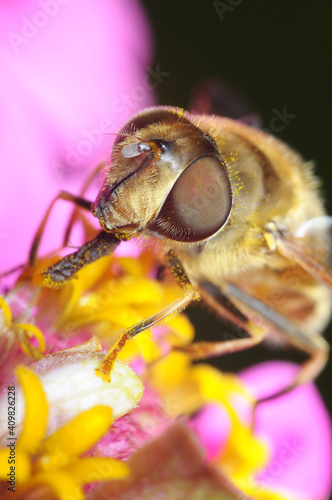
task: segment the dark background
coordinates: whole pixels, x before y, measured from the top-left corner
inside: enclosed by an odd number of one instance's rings
[[[318,174],[323,181],[323,191],[329,213],[332,213],[331,132],[330,122],[331,110],[330,100],[331,78],[331,3],[298,0],[276,2],[242,0],[226,0],[222,2],[229,8],[219,17],[215,6],[216,2],[201,0],[188,2],[143,0],[153,32],[155,48],[155,64],[159,63],[161,71],[170,73],[156,89],[158,103],[187,107],[191,90],[201,81],[209,77],[222,78],[245,95],[260,113],[266,127],[274,116],[273,109],[281,110],[286,106],[289,113],[297,115],[277,136],[302,153],[304,159],[316,161]],[[212,361],[225,370],[237,370],[267,359],[291,359],[302,361],[298,354],[272,351],[265,346]],[[196,333],[209,331],[209,340],[217,339],[223,326],[212,314],[199,307],[192,307],[188,312],[196,327]],[[332,414],[332,396],[330,386],[332,367],[331,362],[316,382]],[[331,325],[326,335],[331,342]]]

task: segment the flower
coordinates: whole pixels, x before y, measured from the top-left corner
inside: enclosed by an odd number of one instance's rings
[[[303,405],[293,408],[293,399],[283,399],[285,406],[277,411],[272,400],[257,410],[257,427],[253,428],[250,418],[262,378],[272,389],[271,376],[281,381],[285,368],[256,367],[258,376],[226,374],[204,363],[196,364],[180,348],[193,341],[193,327],[183,313],[150,332],[144,332],[128,342],[112,368],[110,385],[98,377],[95,370],[122,330],[154,314],[175,299],[182,291],[166,276],[160,277],[160,257],[154,248],[139,248],[129,241],[112,256],[103,258],[78,272],[77,277],[60,290],[47,289],[40,278],[42,270],[64,253],[56,236],[61,234],[68,219],[61,204],[46,230],[41,256],[58,246],[58,254],[39,259],[35,266],[25,270],[0,298],[1,378],[3,388],[14,383],[19,409],[15,418],[17,474],[14,483],[21,498],[89,498],[154,498],[161,495],[165,498],[254,498],[277,500],[317,498],[327,500],[331,476],[327,467],[307,475],[303,488],[297,476],[313,467],[313,461],[330,460],[330,428],[323,405],[311,386],[303,392]],[[150,105],[152,85],[146,80],[150,53],[146,23],[135,1],[101,0],[97,6],[57,0],[40,0],[37,5],[31,1],[1,5],[0,27],[5,35],[1,46],[5,68],[1,96],[6,96],[1,112],[6,124],[1,145],[2,163],[12,165],[2,176],[0,199],[5,205],[0,226],[2,261],[5,269],[26,259],[25,255],[41,214],[61,188],[78,193],[80,181],[109,150],[112,137],[106,137],[139,108]],[[302,418],[301,437],[312,452],[304,453],[290,464],[289,445],[287,440],[296,426],[288,416]],[[97,232],[90,219],[79,215],[70,243],[87,241]],[[6,390],[0,402],[2,439],[7,437]],[[0,449],[1,478],[6,479],[9,450]],[[275,473],[284,439],[287,443],[282,457],[289,462],[280,475]],[[308,429],[317,421],[321,423],[321,432],[309,437]],[[92,200],[97,186],[90,186],[83,195]],[[12,380],[15,370],[24,394]],[[10,497],[6,482],[1,481],[2,492]],[[100,353],[100,342],[106,350]]]
[[[192,427],[196,431],[207,450],[207,455],[210,460],[220,466],[222,471],[227,473],[227,477],[244,492],[257,498],[276,500],[292,498],[292,492],[280,489],[278,483],[274,488],[264,487],[255,481],[255,476],[269,460],[269,449],[266,442],[255,435],[252,431],[251,421],[246,421],[242,419],[241,411],[237,411],[235,403],[240,404],[240,409],[244,404],[248,409],[252,409],[254,400],[248,391],[234,375],[224,374],[210,366],[203,364],[193,366],[187,356],[181,353],[172,353],[155,366],[150,374],[149,381],[153,388],[160,393],[166,413],[176,416],[187,414],[197,414],[192,423]]]
[[[94,338],[85,344],[47,356],[30,365],[39,378],[46,396],[49,405],[47,426],[47,434],[54,432],[57,428],[76,416],[81,412],[90,409],[94,406],[100,404],[108,406],[112,409],[114,419],[121,417],[136,407],[143,394],[143,386],[141,381],[129,366],[117,360],[114,366],[111,383],[106,383],[94,373],[104,356],[100,351],[101,347],[98,339]],[[16,388],[16,417],[15,422],[16,432],[20,434],[24,413],[24,406],[21,388]],[[7,400],[5,393],[0,399],[0,444],[6,437],[7,420],[6,416]],[[70,379],[70,384],[66,383]]]
[[[291,482],[271,480],[271,471],[275,467],[277,448],[273,439],[274,429],[260,424],[260,412],[269,407],[273,402],[265,403],[257,414],[257,429],[253,432],[250,416],[256,396],[255,387],[259,384],[244,383],[235,375],[223,374],[218,370],[202,363],[194,365],[186,352],[176,352],[171,349],[192,342],[193,332],[187,319],[181,314],[149,335],[138,336],[121,352],[121,357],[137,371],[145,387],[145,394],[137,408],[127,406],[124,411],[119,411],[117,402],[122,399],[121,392],[112,408],[115,416],[123,415],[90,451],[103,457],[124,460],[137,464],[140,458],[150,464],[150,452],[163,457],[164,438],[174,421],[182,417],[186,435],[194,432],[199,436],[201,453],[206,449],[206,461],[233,486],[236,496],[241,491],[256,498],[278,500],[310,498],[301,493],[290,471]],[[51,425],[47,432],[55,432],[67,422],[61,415],[68,415],[74,406],[79,413],[86,411],[85,399],[100,391],[99,384],[109,385],[95,375],[94,369],[103,356],[98,350],[98,342],[92,340],[83,346],[69,347],[83,341],[94,332],[101,337],[105,345],[111,346],[119,332],[129,324],[155,312],[177,296],[177,285],[155,278],[158,261],[152,252],[143,251],[139,258],[110,256],[94,263],[78,272],[77,277],[60,290],[42,288],[34,295],[36,277],[43,265],[42,261],[29,276],[25,272],[10,293],[3,309],[8,317],[8,308],[18,303],[30,317],[30,321],[42,332],[46,343],[46,352],[53,352],[32,365],[41,378],[52,401],[49,412]],[[315,497],[324,500],[329,490],[330,473],[325,468],[316,478],[307,476],[310,486],[305,486]],[[316,444],[314,457],[317,462],[326,451],[326,440],[330,431],[329,423],[327,419]],[[95,360],[86,367],[90,374],[83,376],[79,364],[73,365],[76,356],[82,361],[82,349],[86,358]],[[199,477],[210,476],[204,460],[199,460]],[[257,380],[270,381],[269,372],[258,368]],[[322,402],[318,400],[311,421],[324,412]],[[117,364],[121,362],[117,360],[111,376],[111,384],[117,383]],[[124,488],[128,481],[132,484],[135,473],[122,483],[116,482],[116,488]],[[309,453],[300,458],[308,465],[312,459]],[[23,302],[33,296],[35,302],[27,308]],[[312,405],[310,391],[305,396],[305,404]],[[60,405],[64,409],[54,418],[54,409]],[[275,375],[277,380],[282,380],[283,367]],[[168,490],[178,482],[175,478],[167,484]],[[219,478],[218,487],[227,489],[226,484]],[[21,353],[20,362],[29,360],[25,353]],[[11,311],[12,323],[16,324],[15,312]],[[105,492],[112,491],[113,486],[106,485]],[[137,299],[132,290],[141,291]],[[164,457],[158,467],[170,467],[163,463]],[[180,453],[178,460],[187,460]],[[61,360],[59,372],[57,365],[57,359]],[[127,374],[124,379],[131,386]],[[57,350],[70,347],[66,352]],[[297,477],[297,466],[293,471]],[[66,370],[62,371],[61,362]]]
[[[98,486],[88,494],[88,500],[102,500],[110,498],[129,499],[144,498],[151,499],[162,498],[166,500],[183,499],[220,500],[242,498],[249,499],[245,495],[234,487],[223,473],[212,465],[205,462],[201,447],[196,437],[188,428],[183,421],[177,421],[160,436],[153,440],[132,456],[129,462],[132,473],[123,481],[113,481],[104,483],[102,487]]]
[[[300,386],[290,393],[262,405],[257,408],[255,432],[258,436],[268,442],[271,452],[271,456],[266,466],[262,469],[257,477],[258,483],[271,487],[277,484],[281,487],[293,492],[294,497],[305,500],[314,499],[320,500],[329,498],[332,487],[332,453],[331,446],[325,443],[332,443],[332,433],[330,419],[319,394],[313,383],[305,386]],[[244,382],[256,399],[272,394],[285,386],[294,376],[298,367],[294,364],[283,362],[272,362],[259,365],[246,370],[240,374],[240,379]]]
[[[108,429],[112,423],[113,415],[112,410],[107,406],[96,406],[80,414],[45,439],[43,438],[46,431],[48,406],[46,395],[38,378],[33,372],[25,367],[21,366],[15,370],[24,392],[25,400],[25,416],[21,433],[17,442],[17,469],[15,473],[17,484],[13,481],[12,490],[21,496],[33,489],[38,493],[38,487],[43,486],[47,488],[43,493],[43,498],[49,498],[48,488],[60,499],[66,499],[69,495],[78,500],[84,497],[81,485],[88,482],[105,480],[111,478],[117,479],[127,476],[129,471],[127,465],[114,459],[99,457],[92,457],[80,458]],[[7,480],[8,460],[8,449],[5,447],[0,450],[0,477]]]

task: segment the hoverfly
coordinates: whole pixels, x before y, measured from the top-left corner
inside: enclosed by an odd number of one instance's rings
[[[106,379],[111,371],[114,360],[126,341],[141,331],[184,309],[195,298],[201,297],[224,318],[232,322],[249,335],[222,342],[200,342],[184,348],[195,360],[247,348],[261,342],[268,334],[307,353],[309,359],[300,369],[293,383],[284,392],[299,384],[313,379],[323,368],[328,356],[328,345],[320,335],[330,317],[332,280],[329,271],[329,246],[321,238],[328,234],[329,219],[325,214],[311,164],[305,163],[300,156],[275,137],[235,120],[211,115],[193,114],[174,107],[153,107],[139,113],[126,123],[117,136],[113,147],[111,163],[99,195],[94,203],[62,192],[59,196],[89,210],[98,218],[102,230],[97,237],[44,272],[44,281],[51,286],[60,286],[67,281],[81,268],[113,251],[120,241],[139,236],[159,241],[167,264],[183,290],[183,296],[158,313],[124,331],[106,357],[99,371]],[[47,212],[36,236],[30,255],[30,264],[34,261],[41,233],[47,218]]]

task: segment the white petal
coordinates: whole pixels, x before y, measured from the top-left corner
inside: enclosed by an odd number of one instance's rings
[[[44,358],[30,366],[39,376],[46,394],[49,408],[47,435],[51,433],[81,412],[91,408],[96,405],[106,405],[112,408],[115,420],[135,408],[143,395],[144,388],[141,380],[130,367],[120,361],[116,360],[111,375],[111,382],[107,383],[97,376],[95,370],[99,365],[104,356],[104,353],[78,352],[63,351]],[[7,436],[7,394],[5,391],[0,400],[0,444]],[[24,415],[24,400],[21,388],[17,385],[16,392],[16,436],[19,435]]]

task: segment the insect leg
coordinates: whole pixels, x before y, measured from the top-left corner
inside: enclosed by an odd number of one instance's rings
[[[251,336],[247,337],[237,337],[232,339],[222,340],[218,342],[199,342],[183,347],[177,347],[174,349],[187,353],[195,360],[208,358],[243,350],[251,347],[261,342],[265,336],[265,329],[255,324],[242,312],[237,308],[235,304],[214,285],[210,282],[200,282],[198,286],[199,291],[203,299],[224,318],[229,320],[241,329],[247,332]]]
[[[252,428],[255,428],[256,416],[256,408],[260,405],[278,398],[290,392],[299,386],[313,381],[323,369],[327,362],[329,351],[329,346],[325,340],[318,336],[313,336],[310,348],[307,345],[307,352],[311,357],[301,365],[293,381],[280,390],[269,395],[260,398],[253,403],[252,414]]]
[[[73,195],[65,191],[61,191],[51,203],[46,212],[43,218],[35,236],[30,250],[29,259],[29,265],[33,266],[35,262],[37,257],[37,253],[41,238],[51,211],[56,201],[60,199],[64,200],[69,201],[87,210],[90,210],[91,202],[79,197]]]
[[[227,293],[232,297],[239,301],[252,311],[259,314],[266,326],[267,330],[272,329],[278,332],[287,343],[302,350],[310,356],[308,360],[300,366],[299,370],[294,379],[290,384],[278,392],[259,400],[257,404],[267,401],[280,396],[290,391],[299,385],[313,381],[323,369],[327,361],[329,352],[329,345],[322,337],[316,334],[310,334],[302,330],[286,318],[277,312],[248,294],[234,285],[228,283],[226,286]]]
[[[138,323],[124,330],[117,341],[107,354],[104,359],[101,365],[96,371],[104,380],[109,381],[112,368],[117,357],[128,340],[152,326],[154,326],[167,319],[181,312],[192,301],[199,298],[199,296],[197,292],[190,282],[181,264],[173,252],[170,252],[166,257],[172,273],[181,286],[184,292],[183,296],[177,299],[157,313]]]
[[[16,272],[20,270],[23,270],[25,266],[24,264],[20,264],[20,265],[14,267],[8,270],[1,273],[0,274],[0,279],[5,277]]]
[[[277,392],[261,398],[255,402],[255,408],[260,404],[267,402],[286,394],[301,385],[314,381],[326,365],[329,353],[329,346],[323,338],[316,336],[312,338],[311,352],[309,352],[309,348],[307,348],[307,353],[310,354],[310,358],[301,365],[293,381],[284,388]]]
[[[102,164],[98,165],[90,174],[86,180],[80,193],[80,198],[84,198],[86,192],[91,185],[93,181],[100,172],[105,165],[103,162]],[[64,241],[64,245],[65,247],[68,243],[69,239],[74,223],[78,216],[78,206],[80,205],[76,205],[71,216],[65,232]]]
[[[101,231],[94,239],[84,245],[72,254],[68,255],[42,273],[45,284],[51,287],[58,288],[60,287],[68,281],[81,269],[87,265],[113,252],[120,242],[120,241],[114,234]]]

